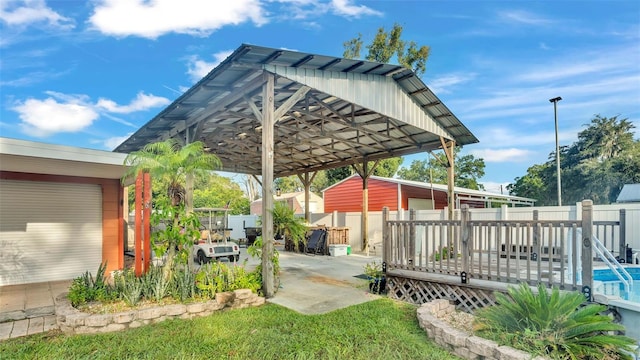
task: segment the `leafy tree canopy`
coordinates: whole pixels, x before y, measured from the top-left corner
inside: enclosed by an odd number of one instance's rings
[[[633,139],[634,125],[626,119],[620,119],[616,116],[609,118],[595,115],[586,129],[578,133],[578,140],[570,146],[562,147],[560,151],[562,196],[563,202],[571,204],[587,199],[593,200],[595,204],[606,204],[614,202],[624,183],[640,183],[640,141]],[[514,183],[508,185],[507,189],[514,195],[535,198],[538,205],[557,205],[557,185],[555,152],[551,152],[546,164],[536,165],[529,168],[526,175],[516,178]]]
[[[228,177],[222,176],[215,173],[211,173],[206,176],[201,176],[197,177],[194,186],[194,208],[205,207],[223,207],[228,204],[230,209],[229,213],[234,215],[243,214],[249,214],[250,210],[250,202],[238,184]]]
[[[372,41],[371,44],[367,45],[368,53],[365,57],[366,60],[384,63],[388,63],[395,57],[399,64],[414,71],[419,76],[423,75],[426,70],[426,62],[429,56],[430,51],[430,47],[425,45],[420,46],[413,41],[406,41],[401,38],[403,30],[402,26],[396,23],[390,31],[385,31],[384,27],[380,27]],[[360,58],[363,42],[361,33],[358,36],[343,43],[344,49],[343,57],[350,59]]]
[[[438,184],[447,184],[447,171],[446,160],[443,154],[436,157],[431,157],[427,160],[414,160],[408,168],[404,167],[398,170],[397,174],[400,179],[424,182],[432,182]],[[484,188],[478,181],[485,173],[485,164],[483,158],[476,158],[471,154],[460,156],[460,148],[456,147],[454,151],[455,155],[455,185],[458,186],[478,190],[483,190]]]

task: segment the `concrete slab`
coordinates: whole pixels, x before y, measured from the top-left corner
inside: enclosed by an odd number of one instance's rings
[[[22,319],[24,320],[20,320],[13,322],[13,329],[10,336],[12,338],[24,336],[28,334],[29,319]]]
[[[314,256],[287,252],[280,254],[281,271],[279,288],[274,297],[267,302],[278,304],[304,314],[320,314],[369,301],[379,298],[379,296],[371,294],[367,291],[367,281],[355,277],[363,273],[365,264],[372,261],[380,261],[380,258],[354,255],[336,257],[324,256]]]
[[[38,333],[42,333],[44,330],[44,317],[38,317],[30,319],[29,318],[29,323],[27,331],[27,335],[30,335]]]
[[[0,341],[4,340],[9,339],[13,328],[13,322],[3,322],[5,323],[0,323]]]

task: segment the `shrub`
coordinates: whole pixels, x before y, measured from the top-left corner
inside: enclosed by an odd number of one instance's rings
[[[79,277],[74,279],[70,288],[67,296],[72,305],[76,307],[87,303],[93,301],[109,302],[117,298],[117,294],[105,280],[106,263],[102,263],[99,267],[95,278],[88,271]]]
[[[554,359],[630,359],[628,352],[636,342],[632,339],[616,333],[625,330],[622,325],[614,323],[610,317],[600,314],[607,306],[596,304],[585,304],[584,296],[577,292],[560,292],[558,288],[553,288],[549,293],[543,284],[538,284],[538,293],[534,294],[526,283],[522,283],[518,288],[508,287],[508,295],[496,293],[497,305],[482,309],[477,312],[474,327],[478,334],[504,345],[509,345],[534,354],[548,356]]]
[[[130,306],[136,306],[142,297],[143,284],[141,279],[135,276],[135,273],[130,269],[124,270],[126,271],[115,273],[114,279],[115,289],[120,299]]]

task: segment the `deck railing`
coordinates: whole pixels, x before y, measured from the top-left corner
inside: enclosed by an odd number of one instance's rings
[[[582,204],[581,220],[472,220],[469,208],[463,205],[460,220],[416,220],[415,211],[410,211],[408,220],[390,220],[388,209],[383,209],[383,259],[389,272],[395,269],[459,276],[462,282],[478,279],[512,283],[526,282],[532,285],[544,282],[548,287],[557,286],[562,289],[584,291],[590,298],[593,287],[593,266],[594,252],[591,239],[598,233],[611,234],[610,239],[614,239],[613,232],[624,226],[624,221],[594,223],[592,219],[592,202],[586,199]]]

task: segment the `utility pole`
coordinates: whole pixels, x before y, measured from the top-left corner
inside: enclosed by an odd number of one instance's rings
[[[555,133],[556,156],[557,178],[557,190],[558,206],[562,206],[561,192],[561,188],[560,155],[559,149],[558,130],[557,105],[558,101],[563,99],[560,97],[556,97],[548,100],[554,104]]]

